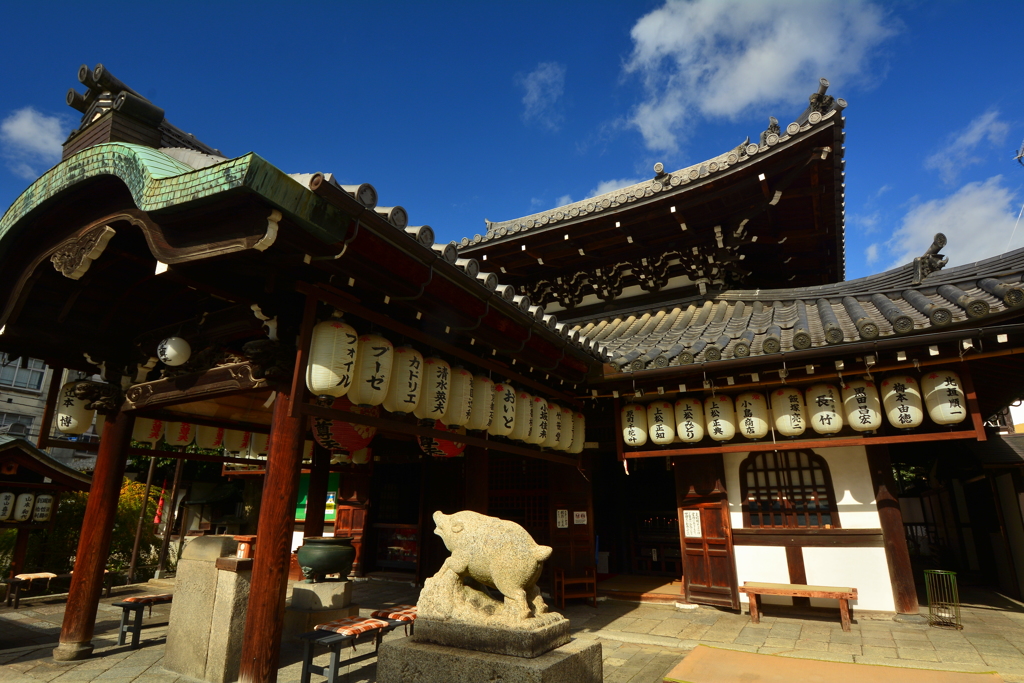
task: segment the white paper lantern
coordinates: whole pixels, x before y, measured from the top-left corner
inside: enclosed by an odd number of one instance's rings
[[[771,406],[775,429],[784,436],[793,437],[802,435],[807,428],[807,414],[802,391],[791,387],[781,387],[771,391]]]
[[[852,429],[860,432],[877,430],[881,425],[881,405],[877,390],[873,382],[869,380],[858,379],[848,382],[842,391],[843,408],[847,422]]]
[[[547,433],[541,445],[546,448],[555,449],[561,439],[562,423],[562,411],[560,406],[551,402],[547,402]]]
[[[424,359],[424,380],[423,391],[418,404],[414,410],[415,416],[420,419],[433,421],[440,420],[445,414],[449,397],[451,369],[448,363],[440,358],[430,357]]]
[[[531,403],[531,423],[530,432],[525,441],[529,444],[539,445],[543,443],[547,436],[549,427],[548,420],[548,405],[546,399],[539,396],[533,396]]]
[[[245,431],[224,429],[223,446],[228,452],[235,453],[247,453],[252,442],[252,433]]]
[[[249,452],[251,457],[258,456],[265,457],[269,451],[269,433],[253,433],[252,442]]]
[[[396,346],[394,350],[393,372],[388,391],[382,406],[391,413],[404,414],[412,413],[418,404],[422,393],[424,369],[424,358],[420,352],[410,346]]]
[[[75,387],[86,382],[67,382],[61,389],[59,394],[55,417],[57,426],[61,433],[79,435],[85,433],[92,424],[96,411],[87,409],[88,400],[77,398],[74,393]]]
[[[937,424],[944,425],[958,424],[967,417],[967,402],[961,381],[957,373],[946,370],[936,370],[928,373],[922,377],[921,388],[930,419]]]
[[[647,414],[645,406],[634,404],[627,404],[620,409],[623,442],[626,446],[639,447],[645,445],[648,439],[647,424]]]
[[[562,406],[560,409],[561,417],[560,432],[558,440],[554,449],[565,452],[569,451],[572,445],[574,424],[573,415],[573,411],[567,407]]]
[[[470,416],[466,426],[469,430],[484,430],[489,428],[494,415],[494,403],[495,397],[494,384],[491,379],[483,375],[475,375],[473,379],[473,398]]]
[[[47,522],[50,520],[53,510],[54,495],[49,494],[39,494],[36,498],[32,515],[33,522]]]
[[[703,404],[701,400],[694,398],[679,398],[674,405],[674,412],[676,420],[676,440],[687,443],[695,443],[701,441],[704,437],[704,425]]]
[[[170,337],[161,341],[158,345],[156,351],[158,359],[167,366],[178,366],[182,365],[188,361],[191,355],[191,348],[189,343],[185,339],[178,337]]]
[[[132,440],[142,443],[148,443],[153,448],[160,440],[164,433],[166,424],[164,421],[151,419],[142,417],[137,417],[134,423],[132,436]]]
[[[659,400],[648,404],[647,413],[648,435],[652,442],[658,445],[666,445],[672,443],[675,437],[675,429],[676,423],[673,405],[667,401]]]
[[[573,433],[572,442],[568,452],[574,454],[578,454],[583,451],[585,440],[585,418],[584,414],[580,412],[573,413]]]
[[[372,406],[381,405],[388,392],[394,359],[393,346],[386,338],[375,334],[368,334],[358,337],[355,368],[352,378],[352,385],[349,390],[347,396],[354,405],[363,406]]]
[[[19,522],[23,522],[28,521],[31,517],[35,496],[33,493],[26,492],[17,496],[14,508],[13,517],[14,521]]]
[[[526,392],[521,390],[516,390],[515,412],[516,418],[514,422],[513,430],[510,434],[510,438],[519,441],[527,441],[532,430],[533,418],[532,408],[533,400],[533,396]]]
[[[225,429],[202,425],[197,425],[195,429],[195,436],[196,444],[199,448],[208,450],[221,449],[225,447]]]
[[[808,388],[805,393],[809,424],[814,431],[819,434],[835,434],[841,431],[844,425],[843,413],[840,409],[840,393],[834,386],[827,384],[815,384]]]
[[[707,397],[704,402],[704,411],[707,433],[714,441],[729,441],[735,436],[735,410],[732,398],[724,395]]]
[[[764,438],[769,433],[768,401],[764,393],[752,391],[742,393],[737,397],[735,405],[737,429],[740,435],[748,439],[757,440]]]
[[[456,367],[451,369],[451,380],[448,404],[445,415],[441,419],[442,423],[451,428],[465,426],[468,422],[471,415],[473,399],[473,378],[471,373],[462,367]]]
[[[313,328],[306,374],[307,387],[314,395],[339,397],[344,395],[350,390],[355,366],[358,335],[355,329],[339,318],[333,318],[319,323]]]
[[[13,492],[2,492],[0,495],[0,522],[7,521],[11,518],[15,506],[16,496]]]
[[[192,443],[195,437],[195,429],[193,424],[185,422],[165,422],[164,441],[171,446],[186,446]]]
[[[493,415],[488,430],[488,434],[498,436],[508,436],[512,434],[516,423],[517,392],[509,383],[497,382],[493,388]]]
[[[881,383],[882,399],[887,418],[891,425],[900,429],[909,429],[919,427],[923,422],[923,407],[921,393],[916,379],[908,375],[897,375],[884,378]]]
[[[368,446],[367,448],[360,449],[351,454],[351,462],[354,464],[366,464],[370,462],[371,456],[371,450]]]

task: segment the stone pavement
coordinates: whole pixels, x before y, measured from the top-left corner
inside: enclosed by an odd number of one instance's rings
[[[963,632],[894,622],[885,615],[854,612],[854,624],[849,634],[840,630],[838,610],[801,614],[768,605],[759,625],[750,625],[749,616],[706,607],[686,611],[669,605],[641,604],[608,600],[599,603],[597,610],[581,602],[570,604],[564,612],[571,621],[575,638],[599,640],[604,650],[604,681],[619,683],[656,683],[697,644],[792,657],[954,671],[998,671],[1007,682],[1024,683],[1024,605],[987,592],[964,589]],[[97,620],[94,658],[81,662],[54,662],[50,653],[57,641],[64,608],[61,598],[28,600],[17,611],[0,607],[0,682],[27,683],[38,681],[70,681],[180,683],[191,681],[161,668],[169,606],[157,606],[144,621],[141,649],[133,651],[115,644],[120,610],[109,605],[133,593],[153,592],[143,586],[124,589],[101,602]],[[368,610],[415,601],[417,590],[404,583],[361,581],[354,586],[354,600]],[[284,644],[278,680],[284,683],[298,682],[300,675],[300,645]],[[343,670],[342,683],[372,683],[377,667],[370,661]],[[405,637],[400,629],[386,638]],[[327,663],[325,654],[316,663]]]

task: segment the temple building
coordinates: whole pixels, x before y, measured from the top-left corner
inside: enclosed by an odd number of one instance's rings
[[[74,436],[95,427],[101,434],[58,659],[88,657],[118,489],[131,441],[151,443],[154,454],[193,457],[167,447],[196,442],[233,477],[244,479],[252,502],[244,531],[256,535],[240,680],[274,680],[291,554],[303,536],[352,535],[359,550],[356,573],[389,572],[419,583],[446,557],[429,515],[468,509],[516,521],[553,552],[541,584],[550,591],[554,569],[678,581],[670,599],[740,609],[743,581],[856,586],[856,609],[917,615],[916,570],[940,548],[956,567],[1018,596],[1024,587],[1021,458],[1011,443],[986,430],[985,420],[1022,396],[1024,368],[1012,357],[1024,352],[1024,251],[947,269],[941,234],[910,265],[857,280],[845,281],[844,100],[830,96],[823,78],[803,112],[710,160],[671,172],[656,164],[650,180],[549,211],[486,225],[485,233],[444,245],[397,204],[381,206],[372,184],[341,185],[330,172],[288,173],[253,153],[232,159],[169,123],[163,110],[99,67],[78,72],[86,92],[69,91],[67,103],[83,114],[60,163],[29,186],[0,220],[0,353],[41,359],[54,368],[39,447],[68,446],[48,425]],[[59,383],[65,368],[102,379]],[[893,465],[917,475],[896,483]]]

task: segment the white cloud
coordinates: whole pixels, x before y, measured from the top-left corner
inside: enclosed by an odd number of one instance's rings
[[[62,144],[66,136],[64,132],[64,120],[58,116],[49,116],[41,113],[30,106],[15,111],[0,123],[0,153],[7,161],[8,168],[14,173],[29,180],[34,180],[44,167],[48,167],[60,160]]]
[[[523,117],[524,122],[535,122],[552,131],[558,131],[562,121],[562,116],[557,105],[564,91],[566,69],[564,65],[554,62],[539,63],[535,70],[524,76],[520,75],[516,77],[516,83],[524,89],[524,95],[522,101],[524,106]]]
[[[878,230],[880,222],[880,215],[878,211],[868,214],[850,214],[848,218],[848,223],[852,233],[854,231],[859,231],[865,234],[871,234]]]
[[[877,243],[873,243],[865,249],[865,254],[866,262],[870,265],[872,265],[878,261],[879,255],[879,246]]]
[[[1018,229],[1010,243],[1019,207],[1014,192],[1004,186],[1002,176],[997,175],[983,182],[971,182],[947,197],[926,202],[911,208],[903,219],[902,224],[885,244],[886,251],[894,256],[890,268],[911,262],[913,258],[922,255],[931,244],[935,234],[940,232],[946,235],[949,244],[942,253],[948,256],[950,266],[969,263],[1024,246],[1024,231]]]
[[[555,201],[555,207],[564,206],[573,203],[573,199],[570,195],[566,194],[557,198]]]
[[[1009,125],[999,119],[1000,111],[991,109],[969,123],[966,128],[950,135],[940,150],[925,159],[924,165],[926,169],[938,171],[941,178],[948,185],[955,183],[960,171],[967,166],[981,163],[982,159],[973,153],[984,140],[994,147],[1002,144],[1009,130]]]
[[[613,179],[601,181],[587,194],[588,198],[597,196],[619,189],[642,182],[645,179],[639,178],[624,178],[620,179]]]
[[[877,47],[896,32],[895,24],[881,7],[866,1],[826,2],[815,0],[666,0],[665,5],[640,18],[631,31],[635,48],[624,69],[643,78],[647,98],[633,111],[629,122],[640,131],[649,150],[675,152],[697,117],[737,117],[753,106],[800,102],[816,89],[818,78],[824,76],[834,83],[847,85],[864,75]]]

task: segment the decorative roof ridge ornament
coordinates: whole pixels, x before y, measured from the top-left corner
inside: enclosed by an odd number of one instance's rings
[[[947,237],[942,233],[937,233],[934,238],[933,242],[923,255],[913,259],[913,285],[920,285],[925,277],[932,273],[942,269],[948,263],[948,257],[942,255],[938,253],[947,245]]]

